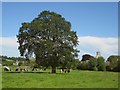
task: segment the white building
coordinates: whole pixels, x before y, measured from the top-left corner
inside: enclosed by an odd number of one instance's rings
[[[97,52],[96,53],[96,58],[101,57],[101,55],[99,51]]]

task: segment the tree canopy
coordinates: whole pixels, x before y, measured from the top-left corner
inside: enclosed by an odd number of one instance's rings
[[[86,54],[82,56],[82,60],[80,61],[84,61],[89,60],[94,57],[88,54]]]
[[[73,60],[78,56],[77,54],[78,50],[74,48],[78,45],[78,38],[76,34],[76,32],[71,30],[71,23],[65,20],[65,18],[58,14],[54,12],[47,11],[43,11],[34,19],[30,22],[23,22],[21,28],[20,26],[19,32],[17,36],[19,45],[19,49],[21,56],[25,56],[27,55],[28,57],[34,54],[36,59],[36,63],[40,65],[47,65],[52,67],[52,72],[55,73],[56,73],[56,67],[60,65],[60,62],[65,63],[67,63]]]

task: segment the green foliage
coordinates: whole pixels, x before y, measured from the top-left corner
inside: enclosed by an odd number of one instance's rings
[[[81,61],[81,63],[80,61],[77,67],[77,69],[84,70],[88,70],[89,68],[89,63],[85,61]]]
[[[93,57],[89,58],[90,59],[88,60],[84,59],[85,60],[80,61],[77,66],[77,69],[80,70],[88,70],[103,71],[109,71],[120,72],[120,56],[112,56],[114,55],[110,56],[109,57],[105,63],[105,59],[102,57],[98,57],[97,59]],[[84,58],[87,58],[88,59],[88,57],[91,55],[87,56],[89,55],[84,55]]]
[[[13,62],[13,60],[9,60],[9,62],[7,58],[5,62],[4,60],[2,63],[3,66],[9,66],[13,65],[14,60]]]
[[[104,63],[105,59],[102,57],[98,57],[97,61],[97,65],[98,71],[105,71],[106,70],[105,61]]]
[[[117,67],[119,73],[120,71],[120,57],[118,60],[118,64]]]
[[[78,63],[79,65],[79,60],[78,59],[74,59],[76,60],[71,60],[73,61],[69,62],[69,67],[66,68],[70,68],[74,70],[77,69]]]
[[[90,58],[89,63],[89,70],[95,70],[96,72],[97,68],[97,59],[95,58]]]
[[[109,63],[109,65],[107,67],[108,70],[113,71],[119,71],[119,64],[120,56],[112,56],[114,55],[110,56],[109,57],[107,60]]]
[[[91,60],[89,59],[94,57],[88,54],[86,54],[82,56],[82,60],[81,61]]]
[[[8,56],[0,56],[0,58],[2,61],[2,62],[6,61],[7,57]]]
[[[53,67],[55,74],[55,68],[61,65],[58,63],[63,62],[61,63],[65,64],[72,60],[75,60],[75,57],[79,56],[77,54],[78,50],[73,48],[78,45],[78,38],[75,31],[71,31],[71,23],[65,20],[65,18],[58,14],[54,12],[46,11],[44,11],[40,13],[37,18],[34,19],[30,22],[29,23],[27,22],[22,23],[22,27],[20,27],[19,32],[19,34],[17,35],[19,46],[19,50],[21,54],[21,56],[27,55],[28,57],[32,55],[34,52],[36,59],[36,63],[40,65],[46,66],[50,66]]]

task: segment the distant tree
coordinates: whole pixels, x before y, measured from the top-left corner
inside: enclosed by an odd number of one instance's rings
[[[89,70],[89,63],[85,61],[80,61],[77,67],[77,69],[82,70]]]
[[[86,54],[82,56],[82,60],[81,61],[91,60],[89,59],[94,57],[88,54]]]
[[[118,56],[114,56],[112,55],[108,57],[107,61],[109,62],[109,66],[108,66],[111,72],[112,71],[118,71],[118,67],[117,69],[118,65],[119,56],[118,58]]]
[[[94,58],[90,58],[89,65],[89,70],[95,70],[96,72],[97,68],[97,59],[93,57]]]
[[[60,57],[59,67],[60,66],[62,68],[69,68],[76,69],[78,64],[79,60],[74,58],[73,56],[67,55],[66,57],[64,56]]]
[[[60,62],[64,63],[68,63],[71,59],[76,60],[74,59],[77,55],[78,50],[74,48],[78,45],[78,38],[75,31],[71,31],[71,23],[65,20],[65,18],[58,14],[54,12],[47,11],[43,11],[31,22],[26,22],[22,23],[22,27],[20,27],[19,33],[17,36],[19,45],[19,49],[21,56],[23,56],[27,53],[29,56],[33,54],[33,53],[35,54],[36,62],[37,64],[42,65],[46,65],[46,64],[52,67],[52,73],[56,73],[56,67],[60,65]]]
[[[83,61],[79,61],[77,67],[78,70],[82,69],[81,68],[81,62]]]
[[[119,56],[117,67],[119,73],[120,71],[120,57]]]
[[[8,57],[6,56],[0,56],[0,58],[2,61],[2,62],[6,61]]]
[[[106,70],[105,61],[104,63],[105,59],[102,57],[98,57],[97,60],[97,65],[98,71],[105,71]]]
[[[71,67],[69,68],[76,69],[77,69],[77,67],[79,64],[79,60],[77,59],[73,60],[71,61],[73,62],[70,62]]]

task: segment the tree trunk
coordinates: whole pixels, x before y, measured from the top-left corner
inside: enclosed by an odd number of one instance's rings
[[[41,54],[36,54],[36,63],[39,65],[41,65],[41,62],[43,59]]]
[[[52,66],[52,73],[56,73],[56,67],[54,66]]]

